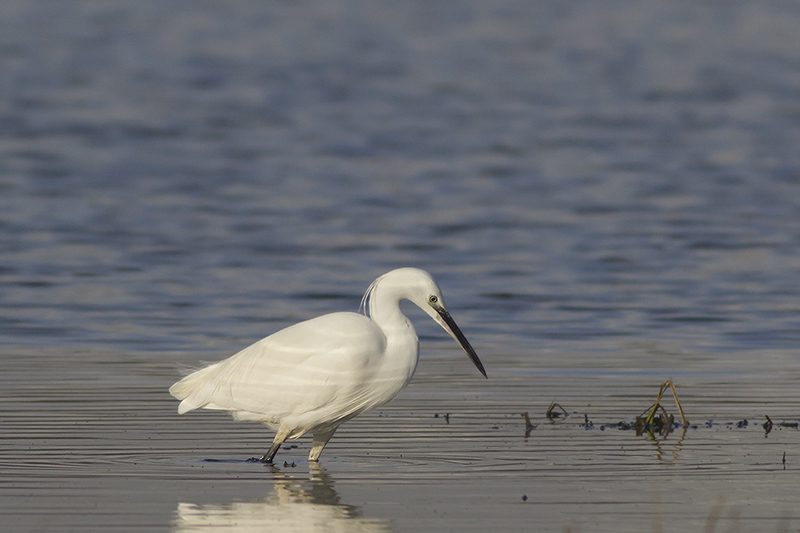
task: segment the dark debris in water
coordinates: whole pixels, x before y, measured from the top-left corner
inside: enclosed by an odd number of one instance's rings
[[[586,430],[598,429],[602,431],[609,429],[616,429],[624,431],[635,431],[638,436],[644,435],[666,437],[676,429],[683,427],[685,435],[687,429],[696,430],[702,428],[710,429],[715,426],[723,426],[729,429],[747,429],[752,425],[748,419],[729,422],[716,422],[710,419],[699,425],[687,425],[675,420],[674,416],[666,412],[658,403],[654,405],[662,411],[650,419],[643,416],[637,416],[634,421],[622,420],[618,422],[604,423],[598,426],[589,418],[588,414],[584,414],[584,421],[576,426]],[[761,426],[765,432],[765,438],[775,428],[779,429],[787,428],[800,429],[800,422],[792,421],[774,422],[769,416],[765,416],[766,420]],[[530,437],[531,431],[539,427],[532,422],[528,412],[521,413],[525,423],[525,438]],[[563,422],[564,420],[554,420],[551,416],[546,415],[551,422]],[[652,407],[645,412],[653,412]]]
[[[635,431],[637,436],[648,435],[652,440],[657,435],[663,438],[669,436],[677,428],[683,428],[682,440],[688,429],[698,429],[698,425],[689,425],[684,413],[673,381],[669,379],[661,383],[655,402],[632,422],[624,421],[599,426],[600,431],[610,428]],[[564,422],[570,413],[558,403],[552,401],[545,414],[546,418],[551,422]],[[769,416],[765,415],[766,421],[760,426],[764,429],[766,438],[774,427],[800,429],[800,423],[795,421],[774,423]],[[667,390],[671,390],[680,419],[680,423],[676,421],[674,415],[668,412],[661,404],[662,396]],[[723,424],[730,429],[747,429],[751,423],[745,418],[735,422],[730,422]],[[532,430],[536,428],[527,411],[522,414],[525,421],[525,438],[529,437]],[[586,430],[596,429],[593,421],[584,412],[584,422],[578,426]],[[701,427],[712,428],[714,424],[714,420],[707,420]],[[785,469],[785,455],[783,461]]]
[[[529,437],[532,430],[536,429],[537,426],[532,423],[528,413],[526,410],[523,414],[523,415],[525,422],[525,436],[526,440]]]
[[[451,413],[446,413],[443,415],[441,415],[445,418],[446,424],[449,424],[450,414]],[[437,413],[435,413],[434,416],[434,418],[438,418],[441,416]]]
[[[531,421],[531,420],[527,411],[523,412],[523,417],[525,421],[526,429],[529,430],[535,429],[536,427]]]
[[[546,416],[548,420],[553,421],[559,419],[563,416],[565,419],[568,415],[568,412],[559,404],[554,401],[552,401],[546,412]]]
[[[636,431],[637,436],[647,433],[657,433],[661,436],[666,436],[673,431],[674,428],[680,427],[680,424],[676,423],[672,414],[661,413],[659,416],[652,419],[645,419],[637,416],[632,428]]]
[[[746,419],[736,421],[716,423],[712,420],[708,420],[700,425],[692,425],[685,427],[671,415],[660,414],[649,423],[642,417],[638,415],[634,421],[623,420],[616,422],[607,422],[597,426],[585,413],[583,422],[576,426],[586,430],[598,429],[602,431],[609,429],[617,429],[623,431],[635,431],[638,437],[645,434],[666,437],[676,429],[680,428],[697,430],[701,428],[710,429],[715,426],[723,426],[729,429],[746,429],[753,425]],[[767,435],[775,428],[781,429],[786,428],[796,429],[800,428],[800,424],[796,422],[773,422],[768,416],[766,421],[761,426]],[[530,436],[531,431],[539,427],[532,422],[526,411],[523,415],[525,421],[526,437]]]

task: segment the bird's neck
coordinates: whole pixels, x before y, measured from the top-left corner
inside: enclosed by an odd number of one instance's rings
[[[396,295],[382,291],[379,286],[371,296],[369,304],[369,316],[384,332],[388,336],[395,333],[399,333],[410,330],[412,333],[414,329],[411,323],[400,308],[400,298]]]
[[[386,353],[389,359],[385,363],[389,364],[389,360],[393,361],[389,365],[396,368],[398,364],[407,370],[407,374],[404,379],[405,384],[413,373],[417,363],[418,353],[418,339],[415,329],[410,321],[401,310],[400,306],[401,294],[391,288],[387,289],[378,285],[372,292],[369,303],[369,316],[379,327],[386,337],[387,347]]]

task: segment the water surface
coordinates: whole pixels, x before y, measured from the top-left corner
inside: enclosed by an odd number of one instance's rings
[[[652,5],[626,1],[561,3],[499,2],[238,2],[235,7],[206,2],[10,1],[0,7],[0,501],[1,522],[16,531],[198,530],[483,531],[490,529],[598,531],[783,531],[797,529],[800,307],[799,144],[800,7],[780,1],[705,6],[683,1]],[[327,312],[356,309],[367,284],[389,269],[410,265],[428,269],[438,279],[453,315],[482,358],[490,378],[485,381],[436,325],[408,306],[421,337],[422,357],[415,379],[394,403],[344,425],[325,450],[320,468],[307,464],[308,440],[281,452],[273,469],[244,461],[265,451],[271,432],[209,411],[180,416],[166,391],[183,367],[223,358],[281,327]],[[618,429],[648,407],[667,378],[674,380],[691,427],[660,437]],[[554,399],[571,415],[552,423],[544,412]],[[522,414],[527,410],[536,428],[527,431]]]

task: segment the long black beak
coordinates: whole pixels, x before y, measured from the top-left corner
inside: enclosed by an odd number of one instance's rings
[[[459,344],[483,376],[488,379],[486,372],[477,354],[459,328],[446,309],[440,306],[434,306],[440,320],[436,320]]]

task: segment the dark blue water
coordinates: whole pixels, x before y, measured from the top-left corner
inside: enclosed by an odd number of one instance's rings
[[[372,279],[399,265],[428,269],[442,286],[449,308],[482,357],[497,391],[514,385],[513,376],[540,376],[526,397],[548,405],[552,394],[591,404],[574,385],[587,373],[632,372],[658,384],[668,377],[684,377],[701,403],[711,385],[726,399],[702,407],[704,415],[748,416],[746,393],[759,395],[759,415],[777,400],[781,417],[797,416],[800,332],[800,6],[791,2],[667,2],[387,1],[273,2],[6,0],[0,8],[0,351],[5,371],[0,399],[79,393],[58,381],[60,364],[104,384],[103,401],[111,401],[116,364],[140,378],[125,400],[133,413],[139,399],[166,418],[174,406],[166,397],[156,408],[145,402],[175,380],[174,366],[223,357],[283,326],[326,312],[355,309]],[[471,377],[466,361],[426,365],[460,356],[434,326],[417,321],[424,341],[420,397],[434,396],[440,367]],[[55,367],[49,387],[36,380],[27,353],[39,365]],[[503,412],[506,405],[484,391],[481,401]],[[745,388],[752,383],[779,383],[767,392]]]

